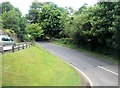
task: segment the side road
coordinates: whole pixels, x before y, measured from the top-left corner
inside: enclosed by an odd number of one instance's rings
[[[85,53],[77,51],[77,50],[72,49],[65,47],[60,46],[47,42],[38,42],[39,44],[53,54],[57,56],[61,57],[61,59],[62,59],[70,64],[71,64],[77,68],[79,70],[85,74],[90,81],[92,86],[118,86],[118,65],[112,63],[104,62],[96,57],[94,57]]]

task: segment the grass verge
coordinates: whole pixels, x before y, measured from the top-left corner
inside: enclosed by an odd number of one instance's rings
[[[19,51],[12,53],[8,53],[4,54],[2,60],[3,60],[2,65],[3,63],[2,69],[2,73],[3,73],[2,77],[3,81],[3,86],[79,86],[81,85],[81,81],[79,73],[78,73],[70,66],[62,61],[62,60],[48,52],[42,48],[37,46],[33,46],[24,50]]]
[[[57,41],[53,41],[52,43],[62,46],[63,46],[77,50],[81,52],[83,52],[90,55],[94,57],[98,57],[97,58],[99,57],[99,59],[109,62],[111,62],[115,64],[116,64],[120,63],[120,60],[117,60],[116,58],[109,56],[105,55],[92,51],[92,52],[82,47],[80,47],[78,48],[75,44],[71,43],[67,43],[60,40],[55,40]]]

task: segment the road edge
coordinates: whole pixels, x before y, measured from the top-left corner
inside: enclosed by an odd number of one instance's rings
[[[80,74],[85,77],[82,77],[85,80],[86,79],[90,83],[86,84],[86,86],[89,86],[92,87],[93,85],[92,81],[90,79],[85,73],[80,70],[79,69],[66,61],[65,60],[61,59],[63,61],[70,66],[75,69],[75,70],[78,71]],[[50,52],[50,51],[45,48],[41,45],[39,43],[36,42],[37,45],[40,45],[40,46],[49,52],[54,55],[53,53]],[[61,57],[57,56],[58,57],[61,58]],[[56,56],[56,55],[55,55]]]
[[[69,63],[63,60],[64,62],[72,67],[79,72],[80,72],[81,75],[85,77],[83,77],[84,81],[85,79],[90,83],[85,86],[91,86],[89,87],[93,86],[93,84],[89,77],[83,72],[76,67]]]
[[[93,84],[89,77],[83,72],[73,65],[65,61],[65,60],[62,59],[66,64],[70,65],[72,67],[76,70],[81,73],[82,76],[84,76],[89,83],[90,87],[93,86]],[[60,47],[63,47],[63,46],[60,46]],[[54,44],[55,46],[56,44]],[[57,45],[58,47],[59,45]],[[52,43],[53,44],[53,43]],[[61,58],[61,57],[60,57]]]

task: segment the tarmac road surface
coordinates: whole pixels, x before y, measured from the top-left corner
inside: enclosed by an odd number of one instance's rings
[[[38,44],[49,51],[50,52],[55,55],[58,56],[65,61],[71,64],[81,71],[90,79],[91,85],[92,86],[118,86],[118,75],[119,77],[118,70],[118,65],[98,59],[100,57],[95,57],[84,52],[82,52],[72,49],[65,47],[60,46],[47,42],[38,42]]]

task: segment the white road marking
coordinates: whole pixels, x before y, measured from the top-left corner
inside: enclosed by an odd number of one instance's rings
[[[91,87],[94,86],[92,82],[88,76],[76,67],[66,61],[62,59],[60,60],[62,60],[67,64],[69,65],[81,73],[88,81]],[[54,55],[54,53],[50,52],[51,53]],[[45,47],[41,45],[43,48]],[[37,44],[39,44],[38,42]],[[62,47],[62,46],[61,45],[61,47]],[[60,56],[60,58],[61,58],[61,57]]]
[[[116,75],[120,75],[117,73],[112,71],[101,66],[97,66],[100,68],[107,71],[112,73]]]
[[[89,82],[91,87],[92,85],[93,87],[93,84],[89,77],[84,73],[76,67],[69,63],[64,60],[63,59],[64,62],[72,67],[78,71],[85,77],[86,77],[86,78]]]

